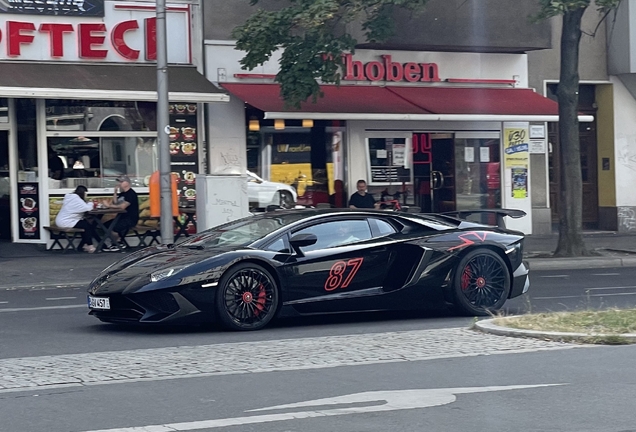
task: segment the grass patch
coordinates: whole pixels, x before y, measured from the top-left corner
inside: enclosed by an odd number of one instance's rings
[[[604,343],[621,343],[625,339],[618,336],[627,333],[636,333],[636,309],[608,309],[610,310],[592,311],[561,312],[534,314],[503,318],[495,318],[494,323],[501,326],[528,330],[558,332],[580,333],[589,334],[592,338],[599,334],[609,335]]]

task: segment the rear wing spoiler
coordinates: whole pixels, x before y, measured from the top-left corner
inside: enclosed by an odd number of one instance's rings
[[[522,210],[512,209],[481,209],[477,210],[464,210],[449,212],[439,213],[442,215],[451,216],[461,220],[464,220],[471,215],[476,214],[495,214],[497,221],[497,227],[506,229],[505,219],[503,219],[507,216],[516,219],[526,216],[526,212]]]

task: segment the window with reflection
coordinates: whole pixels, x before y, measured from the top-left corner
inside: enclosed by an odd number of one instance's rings
[[[156,102],[122,101],[60,100],[46,100],[46,127],[48,131],[156,131]]]
[[[48,138],[49,149],[62,161],[63,169],[63,175],[57,179],[50,177],[60,183],[55,185],[59,188],[74,188],[80,185],[90,187],[112,187],[116,185],[116,178],[123,174],[128,175],[131,179],[133,187],[144,187],[148,185],[151,174],[158,169],[157,162],[157,138],[131,137],[93,137],[79,136],[74,138],[64,138],[52,137]]]

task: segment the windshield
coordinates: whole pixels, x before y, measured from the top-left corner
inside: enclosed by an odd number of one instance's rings
[[[304,217],[302,214],[273,214],[265,216],[253,216],[228,223],[202,232],[193,238],[182,243],[178,246],[189,247],[208,248],[234,246],[247,246],[263,238],[273,232]]]

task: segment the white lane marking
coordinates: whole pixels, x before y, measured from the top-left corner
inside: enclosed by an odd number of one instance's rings
[[[535,297],[531,299],[535,300],[544,300],[561,299],[576,298],[599,297],[623,296],[630,296],[636,295],[636,293],[608,293],[604,294],[594,294],[584,295],[586,294],[571,296],[565,296],[543,297]]]
[[[596,274],[591,274],[594,276],[620,276],[620,273],[598,273]]]
[[[538,277],[545,278],[567,278],[571,276],[569,275],[543,275]]]
[[[53,306],[40,307],[20,308],[0,308],[0,313],[5,312],[14,312],[35,311],[48,310],[61,309],[84,308],[89,309],[86,303],[81,305],[75,305]]]
[[[220,419],[134,427],[97,430],[86,432],[166,432],[199,430],[251,424],[266,423],[280,421],[368,413],[418,409],[445,405],[455,402],[458,394],[480,393],[557,386],[565,384],[543,384],[539,385],[523,385],[436,389],[423,389],[388,391],[374,391],[276,406],[246,411],[251,412],[277,410],[283,409],[364,403],[377,403],[373,405],[357,407],[347,407],[262,415]]]
[[[49,298],[45,298],[45,300],[50,301],[64,300],[68,300],[77,299],[77,297],[75,296],[70,296],[68,297],[61,297]]]
[[[583,289],[587,290],[604,290],[623,289],[635,289],[636,287],[636,286],[617,286],[613,287],[600,287],[586,288]]]
[[[0,301],[0,304],[7,304],[10,302],[6,301]]]

